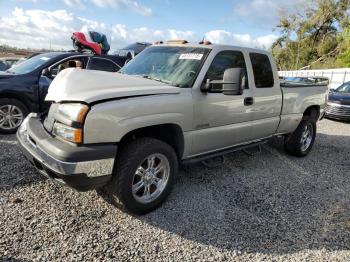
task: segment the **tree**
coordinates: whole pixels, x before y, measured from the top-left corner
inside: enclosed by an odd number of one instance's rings
[[[275,41],[272,47],[272,52],[276,59],[278,66],[281,70],[287,70],[305,68],[337,67],[341,64],[346,64],[350,62],[349,43],[349,35],[346,30],[349,26],[349,14],[350,0],[309,0],[303,5],[296,9],[291,13],[285,12],[281,13],[279,23],[276,28],[281,32],[281,37]]]

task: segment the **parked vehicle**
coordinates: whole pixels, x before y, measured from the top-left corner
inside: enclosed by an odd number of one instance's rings
[[[280,81],[286,83],[291,83],[291,85],[295,85],[299,84],[301,85],[318,84],[316,83],[327,84],[328,82],[328,78],[322,77],[280,77]]]
[[[21,57],[4,57],[0,58],[0,71],[4,71],[10,68],[19,61],[21,60]]]
[[[4,71],[8,69],[8,65],[4,62],[0,60],[0,71]]]
[[[151,46],[151,44],[146,42],[136,42],[116,51],[115,54],[116,55],[124,59],[124,64],[126,64],[132,59],[146,48],[150,46]]]
[[[299,88],[281,87],[275,63],[270,53],[261,50],[222,45],[201,44],[193,45],[180,41],[169,44],[151,46],[134,58],[116,74],[95,71],[91,72],[73,69],[65,70],[53,82],[45,99],[53,102],[48,113],[43,115],[33,114],[28,116],[16,134],[25,156],[41,173],[54,180],[80,190],[87,190],[104,186],[112,199],[134,213],[143,214],[156,208],[166,199],[174,182],[179,164],[192,163],[264,143],[271,137],[284,136],[286,152],[302,158],[310,152],[316,136],[316,123],[324,114],[327,86],[315,84]]]
[[[49,85],[59,72],[68,67],[79,67],[84,69],[97,70],[116,72],[120,69],[120,59],[115,56],[95,56],[91,54],[84,54],[72,52],[51,52],[37,55],[10,69],[4,72],[0,72],[0,133],[14,133],[20,125],[25,117],[30,112],[42,112],[48,109],[49,103],[44,101]]]
[[[342,120],[346,120],[350,121],[350,82],[346,82],[334,90],[331,90],[328,96],[327,104],[325,112],[326,112],[326,117],[329,118]]]

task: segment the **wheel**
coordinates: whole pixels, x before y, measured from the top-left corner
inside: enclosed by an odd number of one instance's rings
[[[171,146],[159,140],[151,138],[141,138],[133,141],[126,145],[117,156],[115,168],[111,182],[107,185],[106,190],[114,204],[125,208],[132,213],[139,214],[144,214],[153,210],[163,203],[171,191],[178,168],[178,162],[176,154]]]
[[[4,98],[0,99],[0,133],[5,134],[15,133],[16,131],[23,121],[25,117],[28,113],[28,109],[27,108],[23,103],[16,99],[11,99]]]
[[[285,148],[286,152],[290,154],[295,156],[302,157],[306,156],[310,151],[312,148],[316,135],[316,124],[315,120],[308,118],[302,120],[296,130],[285,139]]]

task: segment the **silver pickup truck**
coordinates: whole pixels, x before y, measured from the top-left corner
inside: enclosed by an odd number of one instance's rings
[[[53,82],[45,99],[52,102],[49,112],[43,115],[29,114],[16,134],[25,156],[43,175],[81,191],[104,187],[114,201],[131,212],[141,214],[155,209],[166,199],[174,182],[179,164],[201,161],[233,151],[258,145],[275,136],[284,136],[286,152],[299,157],[305,156],[311,151],[316,135],[316,122],[323,117],[326,98],[327,84],[281,86],[274,61],[269,53],[261,50],[222,45],[202,44],[195,45],[179,42],[153,45],[140,54],[117,73],[68,69],[61,72]]]

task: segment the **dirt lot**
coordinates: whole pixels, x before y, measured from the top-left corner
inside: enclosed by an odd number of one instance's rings
[[[303,159],[287,156],[283,151],[282,143],[278,138],[262,148],[262,153],[254,152],[253,156],[240,152],[228,155],[224,164],[217,168],[207,168],[200,164],[183,168],[173,192],[165,205],[147,216],[134,217],[120,211],[103,200],[96,192],[78,193],[68,188],[57,186],[37,173],[21,156],[14,136],[0,136],[0,261],[75,261],[79,260],[144,261],[164,260],[251,261],[350,261],[350,124],[324,120],[318,124],[318,136],[313,150],[309,156]]]

